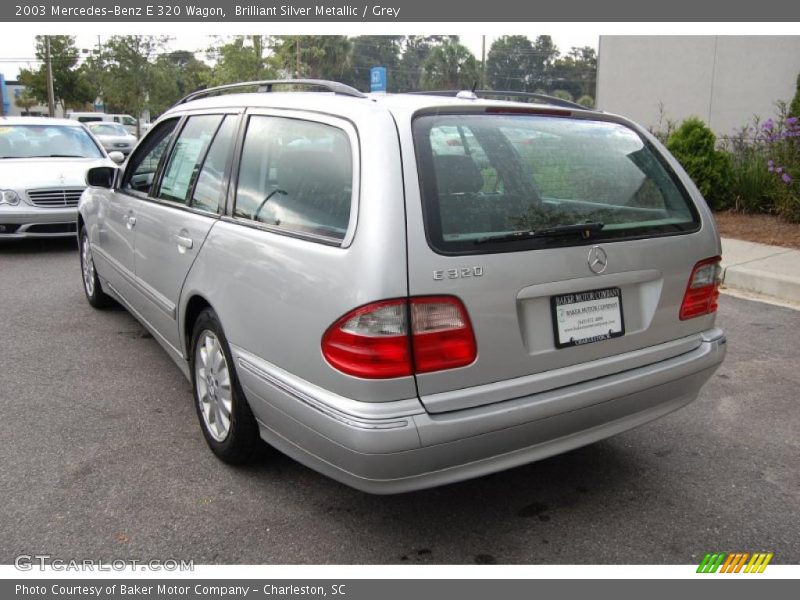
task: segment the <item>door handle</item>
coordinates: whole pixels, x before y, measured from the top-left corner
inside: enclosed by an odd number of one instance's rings
[[[132,216],[128,216],[126,224],[128,229],[132,229],[136,224],[136,217]]]
[[[175,240],[179,248],[188,249],[193,249],[193,240],[188,237],[180,235],[176,235]]]

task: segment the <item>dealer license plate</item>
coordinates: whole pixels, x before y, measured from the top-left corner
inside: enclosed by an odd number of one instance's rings
[[[616,287],[555,296],[551,297],[552,316],[556,347],[561,348],[586,344],[624,335],[621,290]]]

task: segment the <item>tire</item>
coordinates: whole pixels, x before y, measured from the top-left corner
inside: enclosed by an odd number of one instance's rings
[[[203,434],[210,448],[219,459],[230,464],[244,464],[251,458],[260,438],[257,423],[241,388],[223,329],[214,311],[208,308],[200,313],[195,322],[192,335],[190,364],[194,403]]]
[[[79,252],[84,293],[90,305],[98,309],[106,308],[114,304],[114,300],[109,296],[103,292],[100,282],[95,269],[90,245],[87,232],[85,227],[81,227],[79,234]]]

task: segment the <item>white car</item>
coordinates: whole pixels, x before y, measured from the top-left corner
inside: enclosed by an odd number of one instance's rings
[[[81,123],[74,120],[27,117],[0,117],[0,240],[10,238],[71,236],[76,234],[77,206],[85,185],[85,176],[87,169],[98,166],[113,166],[114,162],[98,142]],[[120,163],[124,158],[119,152],[110,156]]]
[[[126,156],[131,152],[136,144],[137,140],[136,136],[131,134],[121,125],[116,123],[102,122],[92,122],[85,125],[100,142],[107,152],[119,151]]]

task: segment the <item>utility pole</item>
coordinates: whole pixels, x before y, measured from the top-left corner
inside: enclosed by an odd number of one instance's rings
[[[263,57],[263,39],[261,35],[253,35],[252,39],[254,51],[257,59],[256,70],[253,77],[254,80],[260,79],[262,77]]]
[[[481,72],[481,89],[485,90],[486,88],[486,36],[482,34]]]
[[[103,62],[103,52],[101,40],[101,36],[99,34],[97,37],[97,64],[102,66]],[[99,97],[102,108],[102,112],[105,112],[105,102],[103,97]],[[93,103],[93,110],[96,110],[97,101],[97,97]]]
[[[53,81],[52,63],[51,59],[50,36],[46,35],[46,64],[47,78],[48,100],[48,107],[49,115],[52,119],[55,115],[54,86]]]
[[[295,77],[299,79],[300,77],[300,54],[301,56],[300,47],[300,39],[298,35],[296,38],[296,68]]]

